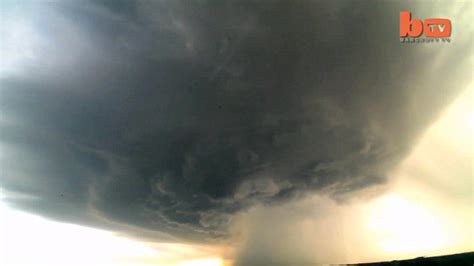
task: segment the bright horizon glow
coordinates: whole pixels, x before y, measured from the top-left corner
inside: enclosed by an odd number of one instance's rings
[[[367,230],[374,234],[376,246],[388,255],[383,257],[389,259],[408,258],[412,256],[431,256],[465,252],[474,250],[474,222],[473,195],[474,187],[473,178],[474,94],[474,85],[472,85],[451,104],[439,119],[430,126],[411,153],[392,175],[393,187],[388,194],[384,195],[370,203],[367,212]]]
[[[405,253],[421,253],[442,248],[451,242],[445,229],[436,216],[425,209],[416,205],[399,195],[395,194],[390,194],[380,198],[373,203],[371,208],[368,225],[369,229],[379,236],[379,244],[386,253],[397,255]]]
[[[12,209],[0,202],[0,265],[14,265],[57,266],[61,265],[134,266],[157,265],[170,266],[221,266],[224,262],[219,258],[211,256],[208,252],[215,253],[215,252],[191,245],[171,243],[165,243],[151,244],[118,236],[111,232],[70,224],[52,221],[35,215]]]
[[[126,239],[105,231],[85,227],[77,225],[55,222],[30,214],[14,210],[4,205],[0,205],[1,216],[0,223],[2,227],[1,234],[2,247],[0,251],[0,261],[6,265],[120,265],[124,265],[122,261],[136,258],[160,255],[157,251],[142,243]]]
[[[199,259],[186,261],[179,263],[179,266],[221,266],[222,264],[222,260],[219,258],[206,258],[204,259]]]

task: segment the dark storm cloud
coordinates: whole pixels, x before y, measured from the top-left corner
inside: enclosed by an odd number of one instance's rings
[[[1,184],[6,190],[29,196],[8,199],[13,205],[59,219],[138,232],[164,232],[176,237],[209,239],[225,237],[232,215],[259,202],[270,203],[282,202],[314,192],[326,193],[341,200],[350,192],[384,182],[386,172],[402,159],[421,132],[470,79],[468,58],[461,51],[468,50],[470,44],[459,32],[450,44],[400,44],[398,37],[398,12],[406,7],[393,2],[311,1],[118,1],[94,3],[29,3],[7,6],[3,12],[13,14],[2,31],[14,30],[17,15],[23,15],[27,30],[23,40],[31,55],[14,62],[14,69],[2,75],[0,107],[2,111],[1,138],[3,152]]]

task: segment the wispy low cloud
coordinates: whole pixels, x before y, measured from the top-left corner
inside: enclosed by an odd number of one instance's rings
[[[234,1],[215,3],[169,1],[159,2],[140,1],[105,4],[93,1],[80,4],[67,2],[22,2],[2,5],[2,53],[7,59],[2,61],[0,94],[2,163],[0,185],[7,191],[28,196],[7,198],[9,203],[20,208],[58,219],[162,240],[179,239],[206,241],[226,240],[236,214],[257,204],[279,204],[313,193],[321,193],[343,202],[352,192],[385,182],[386,173],[405,156],[419,135],[441,110],[470,80],[470,38],[473,28],[457,29],[456,21],[466,17],[471,3],[458,3],[461,13],[452,18],[456,34],[450,44],[402,45],[398,39],[398,11],[408,8],[418,10],[418,4],[402,5],[392,2],[365,3],[344,1],[278,1],[272,2]]]

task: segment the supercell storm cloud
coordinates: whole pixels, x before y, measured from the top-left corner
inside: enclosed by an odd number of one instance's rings
[[[415,8],[390,1],[355,3],[351,1],[203,1],[65,2],[5,4],[2,48],[23,54],[14,60],[3,59],[1,77],[1,146],[4,151],[0,184],[8,194],[7,201],[18,207],[60,220],[126,231],[130,233],[157,232],[157,238],[173,237],[203,241],[225,239],[234,215],[259,203],[277,204],[313,193],[323,193],[337,200],[343,200],[353,192],[385,181],[387,172],[402,160],[424,129],[470,80],[470,74],[459,70],[468,68],[470,59],[455,51],[470,50],[470,41],[456,37],[455,24],[451,44],[400,44],[398,37],[398,10]]]

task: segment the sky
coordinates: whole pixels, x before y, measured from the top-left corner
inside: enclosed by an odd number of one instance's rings
[[[397,2],[393,1],[223,1],[84,1],[2,1],[0,5],[0,136],[1,238],[0,259],[4,265],[255,265],[302,263],[348,263],[447,254],[474,250],[473,115],[474,86],[472,80],[472,1]],[[399,11],[410,10],[416,18],[449,17],[453,26],[450,43],[408,44],[399,42]]]

